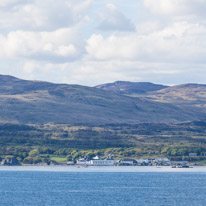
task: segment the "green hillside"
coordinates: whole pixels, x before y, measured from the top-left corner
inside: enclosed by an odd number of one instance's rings
[[[14,77],[0,75],[0,122],[5,123],[18,123],[22,124],[39,123],[47,123],[51,122],[58,123],[93,125],[94,124],[122,123],[133,124],[144,122],[152,122],[156,123],[163,122],[177,122],[199,120],[203,119],[205,117],[206,111],[203,111],[196,107],[188,109],[178,105],[170,103],[160,102],[153,98],[132,97],[107,91],[101,89],[77,85],[55,84],[45,82],[21,80]]]
[[[75,159],[86,156],[97,155],[104,157],[110,154],[116,158],[132,158],[159,157],[168,157],[174,160],[191,160],[196,161],[205,160],[204,154],[206,153],[206,121],[199,122],[195,122],[180,124],[166,124],[148,123],[132,125],[128,124],[114,124],[98,126],[75,126],[64,124],[25,125],[5,124],[0,124],[0,159],[9,156],[15,156],[20,162],[27,163],[32,163],[45,162]],[[197,153],[198,156],[194,158],[189,158],[189,153]]]

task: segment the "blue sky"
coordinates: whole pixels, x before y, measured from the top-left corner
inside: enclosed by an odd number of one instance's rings
[[[50,81],[58,83],[79,84],[91,86],[119,80],[132,81],[148,81],[156,83],[172,85],[192,82],[205,83],[206,69],[206,0],[141,0],[137,1],[131,0],[43,0],[0,0],[0,73],[16,76],[24,79]]]

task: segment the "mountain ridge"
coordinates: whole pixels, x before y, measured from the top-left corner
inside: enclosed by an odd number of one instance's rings
[[[39,81],[22,80],[11,76],[0,75],[0,122],[26,124],[47,123],[52,122],[56,123],[77,124],[98,124],[123,123],[133,124],[145,122],[162,122],[175,123],[189,121],[196,121],[204,119],[206,115],[206,110],[193,105],[181,105],[177,103],[156,100],[158,95],[156,93],[165,89],[169,89],[170,87],[152,84],[153,83],[143,83],[144,86],[141,92],[136,95],[131,95],[130,90],[126,93],[122,93],[107,91],[101,88],[77,85],[61,84]],[[126,84],[123,81],[118,81],[118,84]],[[129,84],[135,84],[126,82],[127,86]],[[136,91],[140,91],[139,87]],[[156,88],[163,88],[162,90]]]
[[[157,84],[152,83],[148,82],[135,82],[121,81],[117,81],[113,83],[108,83],[99,85],[94,88],[104,89],[103,90],[112,92],[122,94],[132,94],[136,93],[139,94],[143,94],[152,91],[157,91],[166,88],[168,88],[168,86]]]

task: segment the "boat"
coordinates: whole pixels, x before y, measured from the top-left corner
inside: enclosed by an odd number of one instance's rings
[[[174,165],[170,168],[193,168],[191,166],[185,165]]]

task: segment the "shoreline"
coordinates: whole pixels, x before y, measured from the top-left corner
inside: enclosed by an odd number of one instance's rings
[[[171,172],[198,173],[206,173],[206,166],[195,166],[191,168],[173,168],[170,166],[163,166],[159,167],[155,166],[91,166],[87,167],[67,166],[41,166],[31,165],[29,166],[0,166],[0,172],[7,171],[12,171],[16,172],[20,171],[24,172],[28,171],[33,172],[101,172],[123,172],[127,173],[132,172],[137,173],[146,172],[150,173],[157,172]]]

